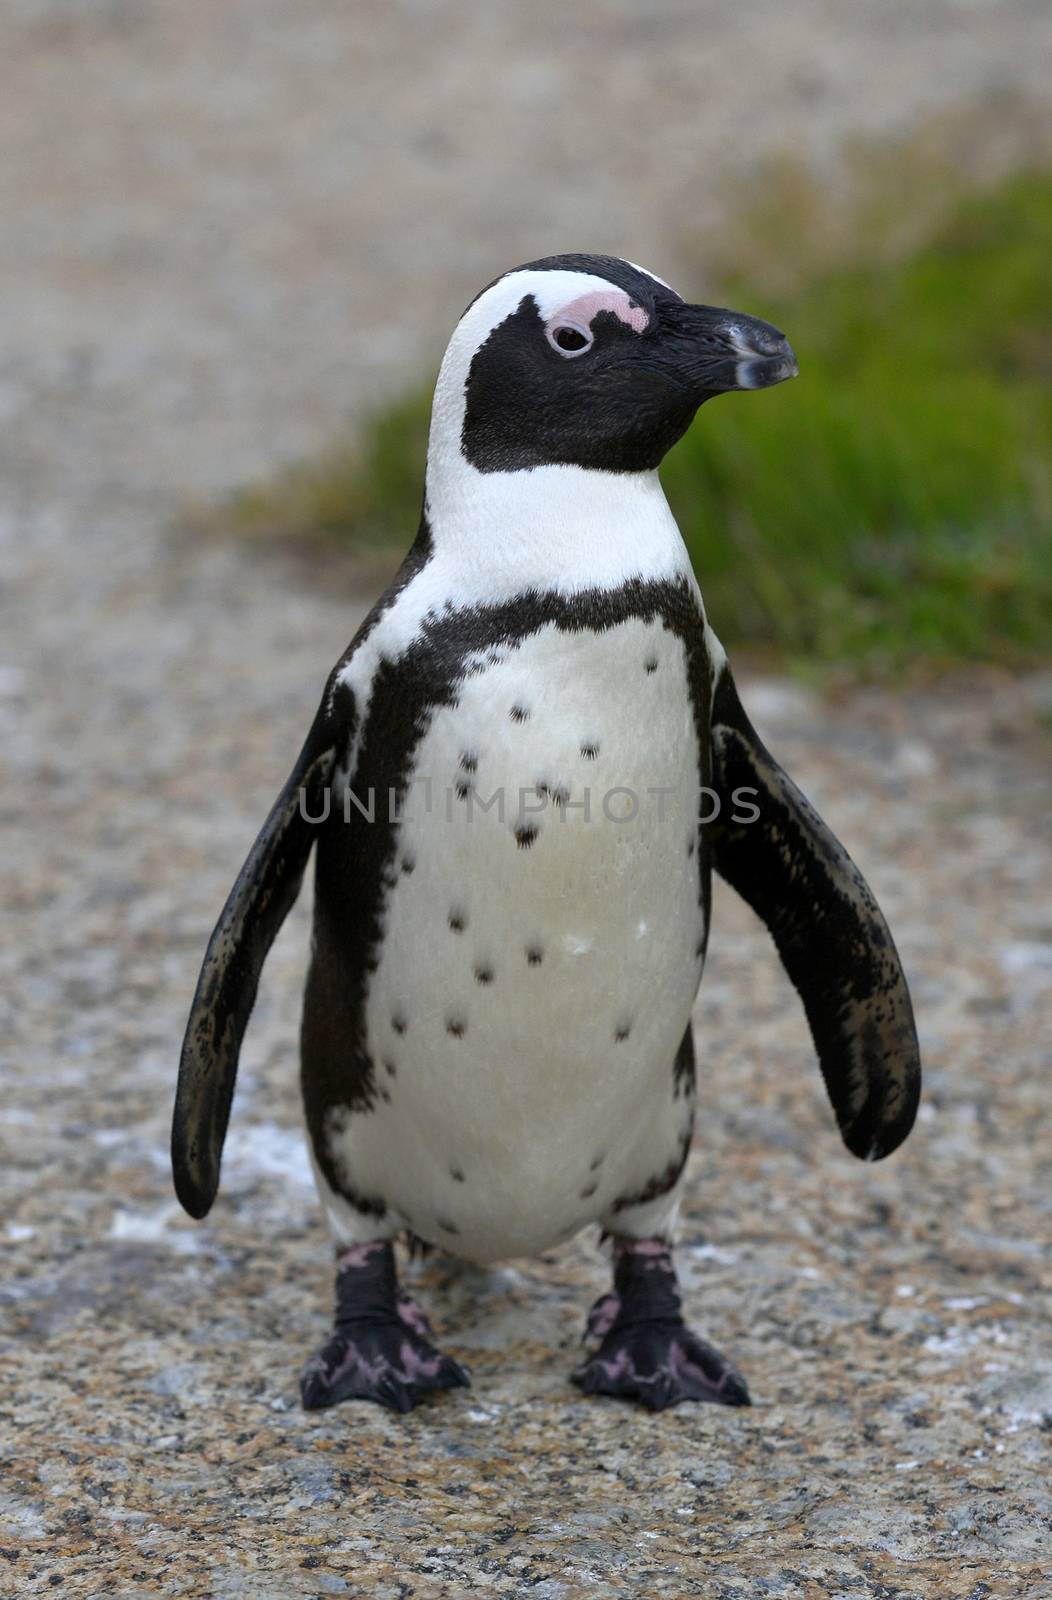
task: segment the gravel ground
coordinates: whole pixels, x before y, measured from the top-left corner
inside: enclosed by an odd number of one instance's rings
[[[983,675],[908,693],[856,691],[826,700],[779,680],[745,683],[756,722],[865,867],[892,920],[916,993],[928,1088],[916,1134],[888,1164],[865,1168],[840,1150],[798,1006],[761,931],[729,893],[722,896],[697,1025],[705,1095],[683,1229],[682,1270],[696,1322],[742,1363],[756,1402],[749,1413],[691,1407],[657,1418],[580,1397],[566,1382],[583,1316],[607,1271],[593,1240],[487,1274],[433,1260],[415,1273],[447,1348],[471,1363],[476,1387],[400,1419],[363,1406],[304,1416],[294,1374],[327,1325],[330,1260],[300,1138],[294,1045],[307,930],[306,896],[275,946],[246,1048],[220,1203],[204,1226],[181,1217],[171,1195],[165,1143],[179,1038],[203,945],[226,889],[310,719],[323,678],[361,613],[332,575],[170,534],[174,511],[314,446],[436,347],[469,294],[495,269],[555,247],[610,247],[673,271],[687,233],[718,225],[717,179],[787,144],[821,159],[852,131],[884,131],[976,93],[1043,93],[1052,16],[1027,0],[892,8],[872,0],[592,6],[392,3],[328,4],[10,0],[0,67],[0,449],[3,569],[0,704],[4,781],[3,1090],[0,1594],[260,1596],[463,1594],[962,1597],[1050,1595],[1052,1378],[1047,1010],[1052,980],[1052,851],[1047,804],[1051,681]]]

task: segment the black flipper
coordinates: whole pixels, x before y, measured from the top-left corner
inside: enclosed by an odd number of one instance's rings
[[[889,928],[865,879],[833,834],[765,748],[742,709],[730,671],[724,667],[716,683],[712,711],[713,782],[721,797],[720,819],[709,826],[714,866],[767,924],[788,974],[802,998],[830,1098],[844,1142],[859,1157],[876,1160],[894,1151],[912,1128],[920,1093],[920,1059],[909,991]],[[745,815],[750,805],[760,808],[757,820],[736,825],[731,816]],[[735,802],[735,790],[752,790]]]
[[[323,793],[348,738],[348,719],[333,716],[329,690],[291,773],[268,816],[236,880],[208,944],[184,1036],[172,1128],[172,1164],[176,1192],[184,1210],[199,1219],[209,1212],[218,1188],[221,1157],[234,1090],[240,1046],[253,1007],[263,962],[298,894],[317,829],[306,817],[320,817],[324,806]]]

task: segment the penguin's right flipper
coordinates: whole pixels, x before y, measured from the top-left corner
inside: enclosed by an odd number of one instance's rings
[[[905,1139],[914,1121],[920,1093],[920,1060],[910,995],[890,930],[865,879],[835,836],[765,748],[742,708],[730,671],[724,666],[715,685],[711,722],[715,785],[721,798],[720,818],[708,827],[715,868],[767,924],[787,972],[803,1002],[840,1132],[847,1147],[861,1158],[876,1159],[889,1154]],[[759,809],[755,821],[736,823],[733,816],[750,804]]]
[[[297,896],[317,830],[309,819],[318,816],[323,793],[346,743],[347,723],[333,716],[328,691],[289,778],[275,802],[233,886],[209,942],[193,1000],[183,1042],[173,1120],[171,1149],[174,1181],[178,1199],[191,1216],[202,1219],[210,1209],[218,1188],[221,1156],[230,1113],[241,1043],[254,1003],[263,962]]]

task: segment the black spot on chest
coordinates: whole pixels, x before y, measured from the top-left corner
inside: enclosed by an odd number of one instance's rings
[[[379,964],[387,895],[396,874],[421,870],[419,861],[399,853],[400,817],[408,801],[417,750],[436,713],[456,706],[470,663],[483,654],[508,652],[548,626],[568,634],[605,633],[633,619],[657,624],[683,642],[702,784],[709,782],[710,673],[701,615],[691,585],[684,579],[653,582],[634,580],[614,590],[590,590],[572,596],[531,592],[499,605],[445,610],[425,618],[415,641],[397,658],[381,658],[372,681],[353,780],[354,794],[378,798],[372,820],[352,805],[345,822],[341,804],[333,803],[329,819],[318,828],[314,950],[305,999],[302,1054],[304,1096],[313,1148],[324,1175],[335,1191],[349,1195],[348,1175],[337,1171],[329,1151],[325,1122],[334,1109],[364,1114],[379,1100],[377,1073],[384,1068],[371,1055],[364,1018],[370,982]],[[394,995],[388,1019],[393,1035],[404,1036],[412,1022],[409,997]],[[709,913],[707,855],[697,866],[703,922]],[[467,746],[459,757],[459,772],[469,778],[479,768],[479,751]],[[537,840],[537,824],[525,823],[513,836],[519,850],[528,851]],[[438,1012],[450,1037],[461,1037],[467,1024],[464,1015]],[[485,959],[466,969],[483,988],[494,981],[493,967]],[[460,906],[448,909],[450,931],[468,938]],[[581,748],[587,760],[599,756],[594,739]],[[514,707],[528,714],[530,707],[517,700]]]

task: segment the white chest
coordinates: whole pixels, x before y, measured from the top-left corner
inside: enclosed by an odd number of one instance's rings
[[[659,622],[631,618],[597,635],[545,627],[521,644],[481,654],[460,687],[456,705],[437,711],[418,747],[383,917],[383,937],[367,996],[367,1038],[384,1098],[371,1115],[347,1124],[344,1155],[364,1189],[381,1192],[417,1231],[480,1258],[542,1248],[594,1218],[673,1144],[684,1110],[673,1105],[672,1065],[700,979],[703,926],[697,849],[698,744],[683,642]]]

